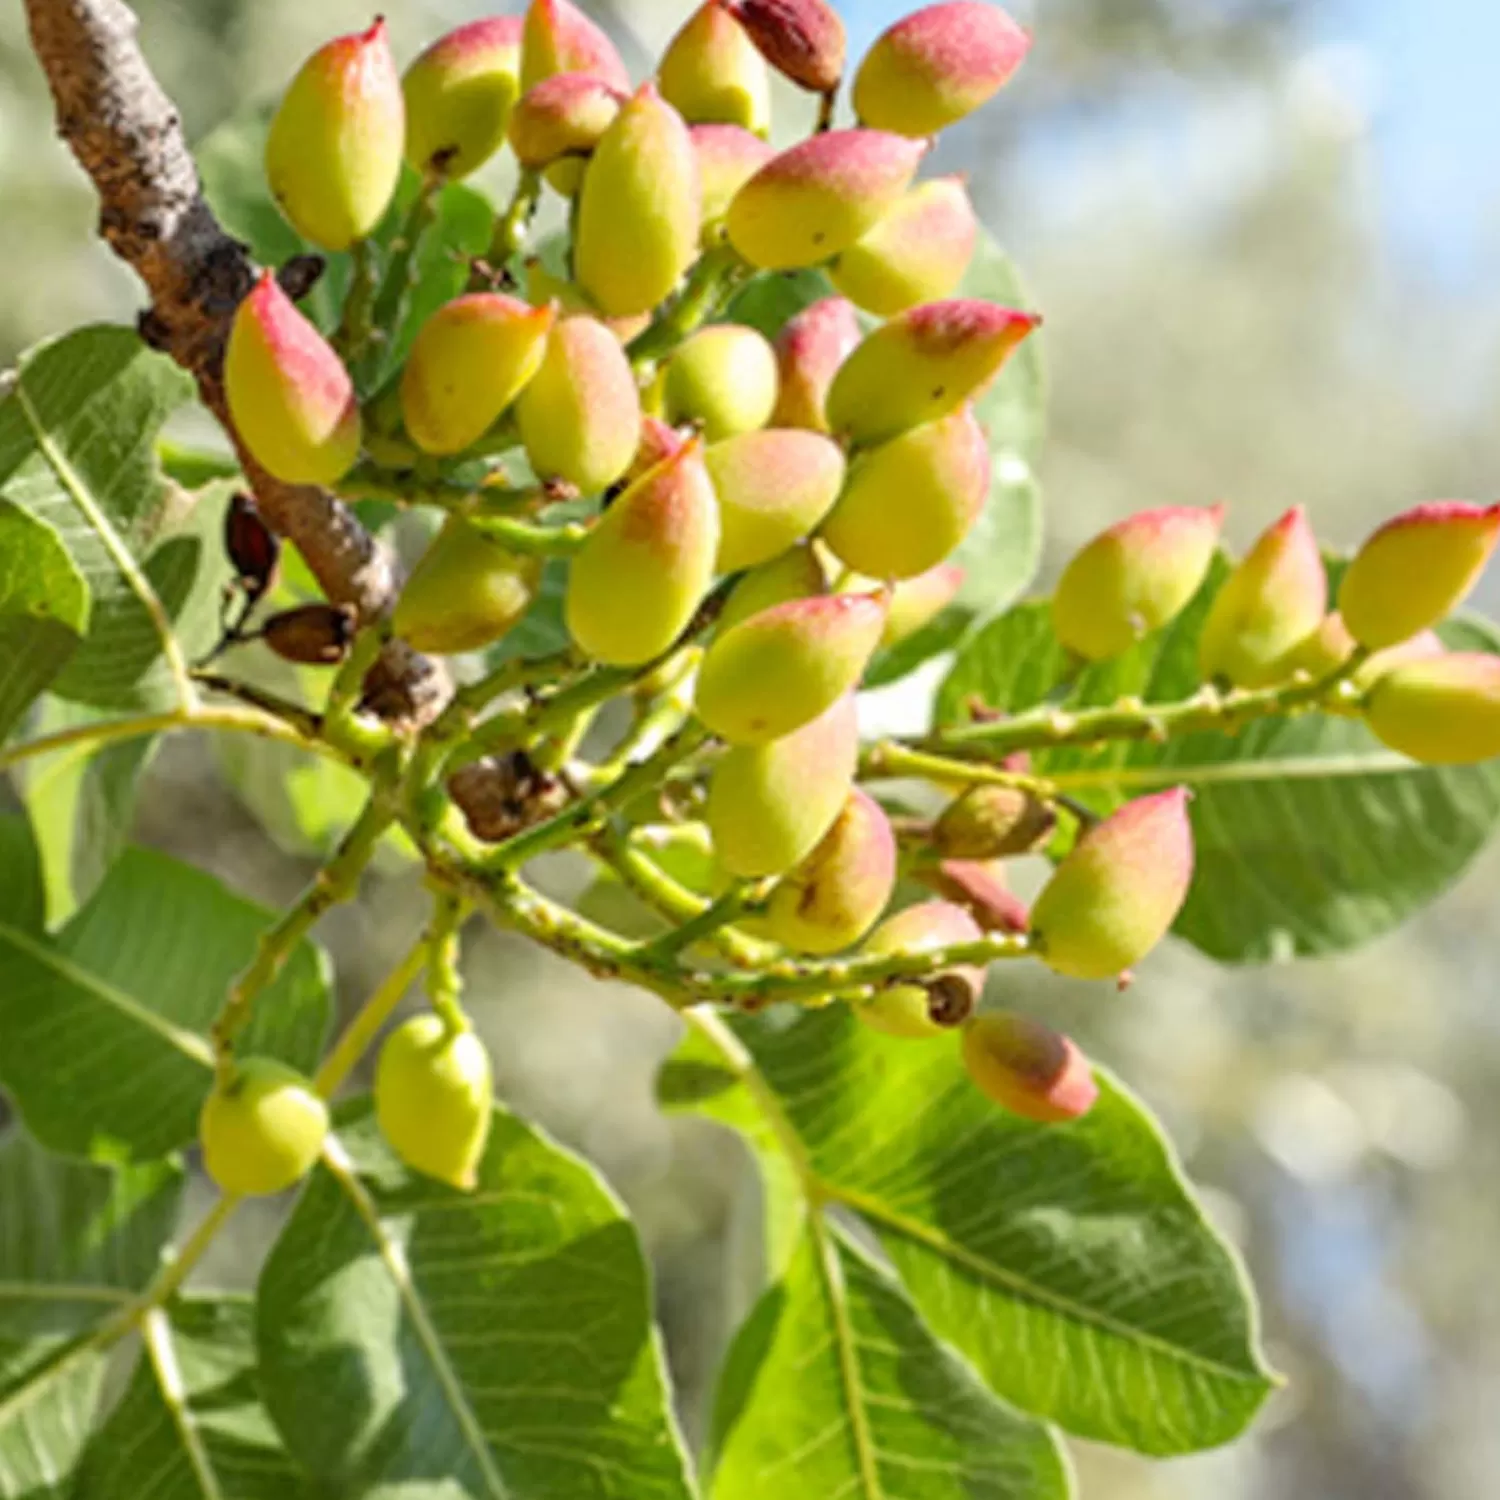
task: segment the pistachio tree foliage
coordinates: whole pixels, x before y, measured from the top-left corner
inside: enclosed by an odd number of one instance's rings
[[[85,327],[25,355],[0,402],[0,755],[21,811],[0,818],[0,1083],[20,1122],[0,1148],[0,1497],[423,1497],[552,1500],[863,1496],[863,1500],[1053,1500],[1073,1492],[1063,1433],[1170,1457],[1235,1439],[1272,1390],[1247,1276],[1209,1223],[1150,1114],[1044,1018],[985,1006],[990,966],[1035,962],[1071,979],[1117,985],[1170,933],[1226,964],[1336,953],[1387,932],[1447,887],[1500,818],[1500,649],[1485,624],[1455,615],[1500,537],[1500,508],[1421,500],[1338,560],[1294,508],[1234,561],[1220,551],[1221,506],[1167,507],[1121,519],[1073,557],[1050,598],[1026,598],[1039,538],[1040,319],[956,179],[922,175],[933,137],[999,93],[1030,41],[996,5],[950,0],[898,21],[847,69],[843,25],[823,0],[710,0],[685,18],[649,82],[632,81],[607,37],[566,0],[461,26],[400,69],[380,20],[313,53],[267,120],[221,131],[192,162],[118,0],[27,0],[65,138],[102,195],[102,231],[150,293],[138,328]],[[659,1098],[741,1132],[764,1176],[764,1289],[725,1357],[705,1452],[681,1441],[636,1232],[597,1174],[504,1108],[464,1002],[462,942],[473,917],[659,996],[685,1023]],[[277,914],[127,836],[135,789],[164,734],[272,740],[333,804],[356,787],[333,854],[297,902]],[[432,911],[422,938],[333,1036],[332,975],[313,930],[393,841],[425,867]],[[276,1194],[288,1209],[249,1299],[188,1280],[247,1198]],[[546,894],[533,866],[570,849],[657,919],[644,938]],[[949,657],[924,733],[862,739],[858,693]],[[229,442],[201,453],[163,437],[163,424],[196,400]],[[499,151],[514,157],[514,194],[497,207],[464,180]],[[186,1223],[183,1158],[196,1151],[217,1198]],[[809,96],[770,145],[773,72]],[[1006,876],[1021,856],[1052,864],[1029,911]],[[566,204],[567,232],[537,235],[545,198]],[[390,1024],[419,980],[428,1005]],[[392,537],[422,540],[401,574]]]

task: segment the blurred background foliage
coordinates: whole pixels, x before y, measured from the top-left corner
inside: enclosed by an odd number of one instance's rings
[[[1427,497],[1493,498],[1500,462],[1499,168],[1500,100],[1485,69],[1500,39],[1500,19],[1475,0],[1034,0],[1037,45],[1018,83],[943,143],[933,167],[966,172],[985,219],[1019,262],[1045,319],[1052,434],[1042,469],[1049,527],[1044,582],[1071,548],[1109,520],[1149,504],[1232,502],[1231,536],[1242,543],[1288,504],[1304,503],[1331,543],[1352,544],[1381,515]],[[1084,1493],[1096,1500],[1470,1500],[1500,1492],[1500,1306],[1492,1265],[1500,1228],[1500,1059],[1494,977],[1500,958],[1495,852],[1422,919],[1361,955],[1289,968],[1221,971],[1182,947],[1159,952],[1127,994],[1007,972],[1002,999],[1060,1019],[1157,1109],[1255,1271],[1274,1360],[1290,1379],[1252,1439],[1230,1451],[1163,1467],[1102,1451],[1080,1451]],[[700,1430],[716,1358],[755,1285],[756,1186],[740,1147],[705,1122],[663,1119],[652,1104],[653,1074],[677,1023],[649,997],[595,985],[545,955],[476,929],[468,969],[507,1100],[598,1161],[634,1208],[658,1264],[660,1305],[689,1430]],[[0,357],[85,319],[130,317],[138,293],[93,237],[96,206],[54,136],[18,5],[0,11]],[[136,837],[208,867],[244,892],[273,903],[292,897],[309,870],[310,847],[339,823],[346,788],[269,760],[226,766],[202,743],[162,750],[136,817]],[[278,90],[313,45],[368,18],[369,0],[138,0],[147,51],[196,137]],[[419,882],[396,860],[359,903],[325,924],[346,1001],[366,991],[421,924]],[[616,33],[636,74],[689,9],[686,1],[616,0],[588,7]],[[471,0],[405,0],[387,7],[401,55],[479,8]],[[856,50],[906,7],[891,0],[842,0]],[[883,697],[881,719],[921,719],[925,689],[908,684]],[[278,848],[244,808],[284,798]],[[209,1273],[243,1275],[255,1238],[248,1230]],[[585,874],[563,863],[551,883],[578,895]],[[785,97],[787,130],[801,129],[805,102]]]

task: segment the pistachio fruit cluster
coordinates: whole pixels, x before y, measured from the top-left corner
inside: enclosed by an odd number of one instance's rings
[[[1029,955],[1071,980],[1122,979],[1165,937],[1189,898],[1195,861],[1189,794],[1182,786],[1095,809],[1061,795],[1042,758],[1056,744],[1172,733],[1157,708],[1020,720],[1006,755],[986,756],[983,727],[893,747],[861,744],[858,692],[877,653],[910,637],[954,602],[965,579],[955,559],[987,504],[994,475],[982,399],[1039,320],[1035,312],[962,295],[980,226],[962,179],[920,175],[935,136],[995,96],[1024,59],[1030,39],[996,4],[943,0],[895,23],[852,71],[852,123],[837,119],[847,63],[844,26],[825,0],[707,0],[684,19],[650,80],[632,80],[608,37],[568,0],[533,0],[523,16],[476,20],[437,40],[400,75],[382,23],[316,51],[286,90],[266,143],[267,182],[291,225],[316,248],[351,257],[351,288],[338,331],[320,330],[268,270],[237,309],[223,367],[229,411],[246,452],[275,479],[442,512],[387,621],[310,603],[274,616],[253,636],[301,665],[344,665],[319,724],[350,737],[361,681],[388,636],[480,675],[437,722],[396,739],[387,790],[434,875],[595,969],[651,985],[677,1003],[846,1000],[871,1029],[913,1042],[950,1037],[978,1087],[1008,1111],[1056,1124],[1087,1113],[1097,1089],[1079,1049],[1039,1020],[981,1009],[987,965]],[[1434,765],[1500,755],[1500,658],[1445,649],[1432,632],[1463,600],[1500,536],[1500,507],[1420,505],[1371,536],[1331,590],[1327,562],[1303,510],[1290,510],[1231,568],[1217,562],[1224,507],[1154,509],[1119,522],[1072,557],[1051,600],[1054,633],[1078,669],[1125,654],[1216,585],[1196,639],[1201,695],[1171,709],[1185,725],[1302,710],[1359,716],[1391,750]],[[376,1077],[377,1115],[390,1144],[411,1166],[457,1187],[473,1186],[490,1119],[490,1063],[449,993],[387,1040]],[[319,1093],[277,1064],[249,1058],[225,1068],[202,1122],[209,1169],[229,1192],[275,1192],[308,1169],[328,1126]],[[428,314],[404,351],[395,344],[412,252],[444,190],[507,151],[517,186],[464,290]],[[638,944],[555,911],[518,880],[529,858],[566,846],[587,851],[672,921],[665,936]],[[274,588],[276,543],[241,498],[225,532],[248,616]],[[772,74],[811,95],[803,138],[772,145]],[[815,287],[777,327],[735,313],[755,285]],[[550,607],[569,644],[539,666],[507,636]],[[569,228],[560,255],[527,247],[530,218],[548,192],[564,205]],[[598,709],[613,697],[632,704],[632,726],[601,756],[582,757]],[[869,788],[900,776],[936,785],[947,805],[923,818]],[[1054,863],[1030,911],[1011,890],[1006,862],[1041,855]],[[704,843],[702,879],[681,881],[652,850]],[[415,196],[395,241],[378,239],[405,173]]]

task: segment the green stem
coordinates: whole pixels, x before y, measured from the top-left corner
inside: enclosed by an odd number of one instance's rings
[[[315,1079],[315,1087],[322,1098],[331,1098],[353,1072],[417,978],[427,965],[432,933],[429,927],[351,1021],[321,1064]]]
[[[395,819],[390,796],[385,786],[377,786],[357,821],[346,834],[333,858],[320,869],[301,898],[262,936],[253,961],[231,989],[213,1025],[211,1035],[221,1077],[233,1071],[233,1043],[252,1017],[255,1000],[275,979],[297,945],[329,909],[354,895],[360,876],[373,857],[380,839]]]
[[[1353,658],[1334,673],[1316,680],[1303,679],[1271,688],[1255,690],[1203,688],[1191,698],[1174,703],[1149,705],[1128,699],[1105,707],[1073,709],[1046,707],[992,722],[946,728],[900,748],[969,760],[993,761],[1024,750],[1043,750],[1121,740],[1163,742],[1172,738],[1209,731],[1232,732],[1251,722],[1313,711],[1335,700],[1358,702],[1357,695],[1344,685],[1359,662]]]
[[[161,713],[74,727],[30,741],[0,748],[0,770],[28,760],[78,746],[94,747],[190,728],[247,733],[325,754],[333,753],[314,738],[312,724],[305,731],[279,715],[264,711],[202,704],[190,710],[178,709]]]
[[[644,903],[674,923],[689,924],[701,920],[711,905],[700,896],[674,879],[647,852],[612,828],[605,828],[592,842],[592,853],[630,890]],[[713,943],[723,957],[739,968],[758,969],[776,955],[775,948],[722,926],[711,935]]]
[[[700,943],[717,939],[728,928],[744,918],[759,913],[777,883],[776,879],[741,882],[708,905],[694,917],[653,940],[639,956],[641,962],[656,965],[671,959]]]
[[[635,764],[613,782],[576,801],[563,812],[496,847],[483,866],[489,872],[515,872],[540,855],[576,841],[594,828],[602,825],[636,798],[656,788],[668,770],[695,752],[705,741],[708,733],[700,725],[692,724],[684,727],[651,756]]]
[[[458,692],[452,702],[430,732],[429,738],[446,742],[467,734],[472,727],[473,718],[498,698],[509,692],[527,688],[552,687],[558,691],[558,680],[576,672],[576,662],[570,650],[530,660],[514,658],[503,663]]]
[[[998,767],[917,750],[888,740],[866,748],[861,755],[859,774],[862,780],[877,780],[915,778],[927,780],[952,790],[973,785],[992,785],[1020,788],[1045,800],[1053,796],[1053,788],[1047,779]]]
[[[382,278],[374,306],[374,326],[389,343],[398,332],[404,302],[415,281],[413,261],[422,238],[437,216],[438,202],[443,186],[442,177],[426,176],[423,180],[401,228],[391,245],[392,255]],[[368,353],[371,364],[380,351],[373,349]],[[366,381],[374,371],[365,369],[360,372]]]
[[[376,299],[378,279],[374,258],[368,240],[358,240],[351,247],[351,276],[340,325],[333,339],[334,346],[350,369],[357,369],[366,357],[373,333],[379,321]]]
[[[468,1023],[461,1002],[463,987],[460,963],[461,955],[460,932],[470,910],[470,903],[451,892],[440,892],[437,898],[428,950],[428,969],[427,990],[430,1003],[450,1032],[465,1029]]]
[[[491,266],[497,270],[503,269],[522,248],[542,191],[542,175],[538,170],[522,168],[508,207],[497,220],[488,255]]]
[[[486,513],[476,509],[473,514],[477,528],[512,552],[530,556],[567,557],[575,554],[583,547],[591,532],[590,525],[575,522],[552,524],[538,523]]]
[[[366,677],[379,658],[392,634],[389,618],[385,617],[371,623],[357,634],[349,654],[336,673],[330,688],[324,711],[325,732],[336,743],[346,740],[355,730],[353,716],[360,698]]]
[[[454,770],[494,752],[516,748],[523,743],[571,723],[576,713],[601,705],[628,688],[646,669],[618,668],[596,668],[540,700],[500,712],[478,726],[465,744],[453,756],[451,766]]]
[[[627,348],[631,361],[637,368],[658,361],[670,353],[694,331],[715,316],[741,282],[750,274],[750,270],[731,248],[725,246],[706,252],[697,263],[680,293]]]

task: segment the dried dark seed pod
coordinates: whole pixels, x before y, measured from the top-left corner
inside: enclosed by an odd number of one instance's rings
[[[231,497],[224,521],[224,544],[226,553],[236,572],[239,586],[249,606],[259,601],[274,585],[278,571],[281,549],[280,540],[269,530],[249,493],[237,492]]]
[[[767,61],[792,82],[812,92],[829,95],[839,87],[845,66],[847,42],[844,25],[835,11],[823,0],[732,0],[726,7],[748,34]]]
[[[978,993],[971,977],[956,971],[940,975],[923,983],[927,996],[929,1017],[934,1025],[948,1029],[960,1027],[973,1015],[978,999]]]
[[[307,296],[323,275],[327,263],[324,256],[314,253],[304,253],[293,256],[277,270],[277,280],[282,289],[292,301],[298,302]]]
[[[519,751],[503,757],[487,757],[462,768],[447,781],[447,790],[464,817],[471,833],[485,843],[501,843],[562,811],[570,796],[561,778],[537,768],[525,752]]]
[[[356,611],[349,605],[312,604],[295,608],[278,614],[267,620],[260,635],[272,650],[283,659],[303,665],[330,666],[339,664],[347,655],[356,630]]]

